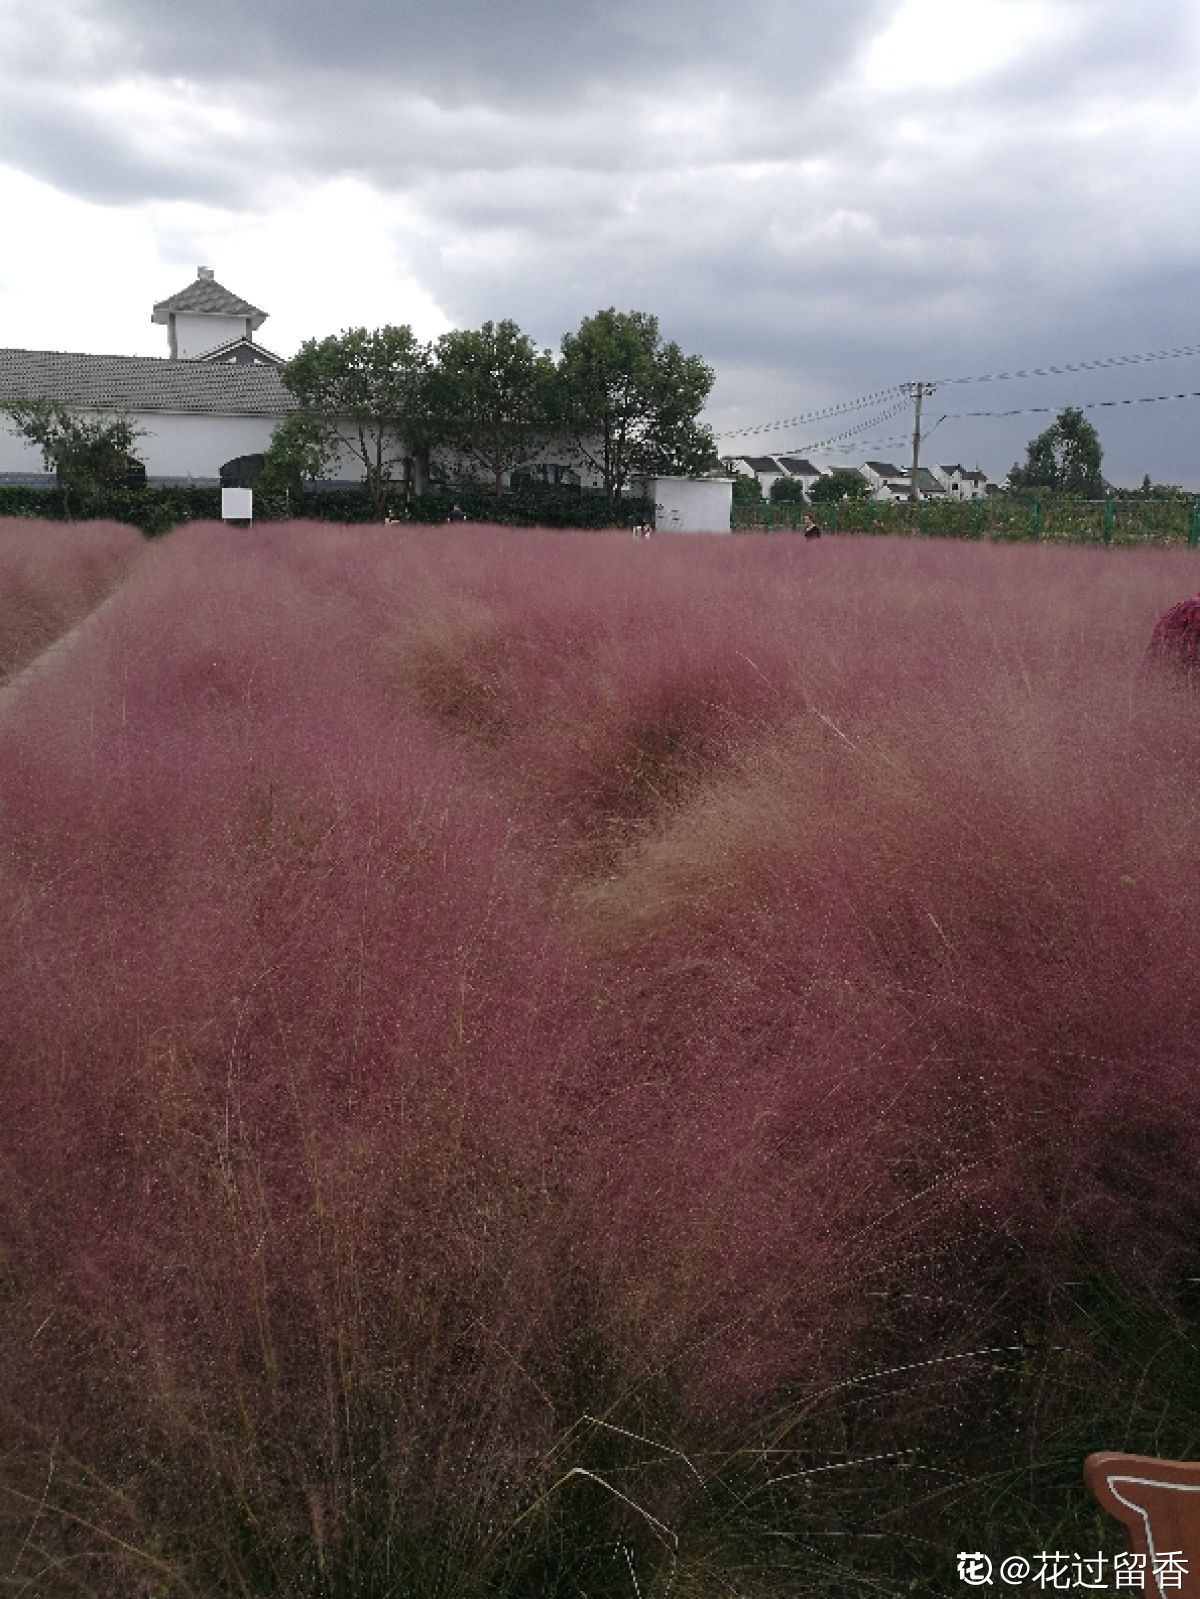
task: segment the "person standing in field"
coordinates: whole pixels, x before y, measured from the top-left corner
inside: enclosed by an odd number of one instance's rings
[[[811,513],[805,513],[803,519],[803,531],[805,539],[813,539],[821,537],[821,530]]]
[[[1146,666],[1154,670],[1181,676],[1190,684],[1200,684],[1200,593],[1176,604],[1161,617],[1154,630],[1145,657]]]

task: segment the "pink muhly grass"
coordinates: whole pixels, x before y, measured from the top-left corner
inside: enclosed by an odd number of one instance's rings
[[[0,683],[39,654],[98,605],[125,577],[145,550],[147,541],[134,529],[111,522],[62,523],[20,518],[0,518]]]
[[[805,673],[797,687],[799,726],[748,751],[741,766],[632,847],[622,872],[588,889],[582,906],[594,936],[635,979],[645,1047],[738,1086],[756,1058],[768,1062],[753,1102],[769,1107],[789,1076],[794,1086],[792,1120],[841,1171],[842,1206],[856,1197],[848,1172],[868,1173],[867,1204],[890,1217],[884,1247],[898,1253],[911,1226],[930,1241],[962,1210],[965,1229],[983,1207],[994,1234],[1016,1238],[1042,1266],[1080,1240],[1141,1271],[1160,1272],[1190,1247],[1189,1181],[1196,1168],[1191,1033],[1195,934],[1185,927],[1197,838],[1195,793],[1176,787],[1174,742],[1195,734],[1130,695],[1142,630],[1121,632],[1119,602],[1099,648],[1080,661],[1059,636],[1077,624],[1069,593],[1027,595],[1017,615],[1053,614],[1051,636],[1006,629],[1002,617],[970,629],[970,554],[951,550],[942,561],[962,563],[951,614],[935,630],[936,588],[920,636],[895,635],[894,585],[851,598],[875,646],[863,660],[836,635],[840,619],[809,610],[797,619],[812,657],[844,655],[836,672]],[[1044,583],[1053,568],[1022,551],[970,552],[993,579],[985,594],[995,613],[995,577]],[[960,1294],[980,1291],[966,1256]]]
[[[578,1417],[653,1389],[678,1424],[731,1432],[802,1384],[847,1370],[904,1296],[934,1288],[897,1338],[992,1333],[1077,1253],[1148,1281],[1165,1280],[1189,1248],[1198,1118],[1193,1064],[1198,744],[1190,706],[1138,686],[1138,665],[1155,618],[1188,582],[1186,557],[865,541],[650,541],[476,529],[318,530],[292,525],[240,532],[192,527],[149,549],[105,608],[25,685],[0,690],[1,1006],[0,1242],[11,1284],[0,1347],[0,1403],[17,1439],[4,1514],[36,1497],[56,1438],[65,1440],[55,1503],[65,1516],[109,1515],[120,1536],[235,1592],[239,1539],[258,1538],[279,1582],[293,1544],[353,1542],[367,1486],[413,1522],[515,1513],[516,1488]]]

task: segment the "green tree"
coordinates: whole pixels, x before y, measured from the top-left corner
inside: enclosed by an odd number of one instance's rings
[[[403,325],[374,329],[357,328],[320,340],[308,340],[280,372],[284,383],[298,401],[301,421],[289,424],[280,449],[299,450],[302,459],[321,462],[325,471],[343,447],[361,464],[374,512],[381,518],[386,514],[389,490],[396,466],[428,446],[428,426],[425,414],[425,388],[430,367],[429,348],[418,341],[409,326]]]
[[[743,504],[761,505],[762,497],[760,484],[758,478],[752,474],[742,473],[735,473],[732,488],[732,499],[734,503]]]
[[[871,498],[870,486],[860,472],[851,468],[839,468],[821,476],[812,486],[808,497],[814,503],[832,503],[844,500],[861,501]]]
[[[1080,408],[1065,408],[1052,425],[1028,444],[1025,466],[1014,465],[1009,474],[1009,487],[1019,489],[1041,489],[1099,499],[1105,494],[1101,472],[1102,449],[1097,431],[1086,419]]]
[[[769,498],[773,504],[804,504],[806,499],[803,480],[789,476],[779,476],[772,481]]]
[[[341,446],[324,421],[313,413],[301,410],[294,412],[275,428],[264,456],[260,487],[263,491],[285,494],[295,493],[307,482],[326,476],[336,461]]]
[[[576,333],[564,335],[558,375],[559,417],[579,459],[599,474],[612,509],[634,474],[703,472],[718,464],[712,431],[697,420],[714,382],[714,371],[698,357],[684,355],[677,343],[661,341],[656,317],[639,311],[620,313],[611,308],[584,319]]]
[[[137,486],[145,483],[145,469],[133,450],[137,439],[145,434],[126,417],[81,416],[60,402],[47,399],[17,399],[0,404],[14,431],[41,450],[46,471],[54,471],[66,514],[70,518],[87,495],[104,489]]]
[[[488,320],[478,331],[451,331],[438,339],[434,352],[435,362],[426,388],[425,415],[430,437],[455,449],[491,478],[495,494],[500,496],[504,473],[529,461],[554,435],[555,362],[548,351],[539,351],[533,340],[509,319],[495,324]]]
[[[1158,501],[1165,500],[1169,501],[1194,500],[1196,495],[1179,485],[1153,483],[1149,475],[1145,473],[1141,486],[1135,493],[1141,498]]]

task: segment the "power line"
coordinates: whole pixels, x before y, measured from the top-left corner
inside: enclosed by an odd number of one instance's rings
[[[1108,356],[1082,362],[1043,366],[1013,371],[936,379],[926,390],[938,385],[959,385],[978,382],[1004,381],[1075,373],[1182,358],[1200,354],[1200,344],[1192,344],[1164,350]],[[823,420],[912,392],[913,384],[894,385],[865,396],[790,418],[746,427],[717,435],[718,439],[730,439],[799,426]],[[1010,411],[953,413],[957,417],[1001,416],[1039,413],[1062,408],[1048,407],[1029,407]],[[1103,401],[1094,404],[1114,406],[1129,403],[1147,403],[1140,401]],[[1155,399],[1195,397],[1195,395],[1154,397]],[[820,445],[806,445],[797,448],[818,449]]]
[[[908,408],[908,399],[905,395],[899,403],[877,413],[865,421],[815,442],[782,447],[782,453],[791,454],[797,452],[821,452],[827,450],[841,440],[856,436],[890,420]]]
[[[1200,390],[1180,393],[1106,400],[1081,403],[1071,408],[1081,410],[1119,407],[1200,398]],[[973,411],[962,413],[947,413],[939,420],[971,418],[998,418],[1037,414],[1048,414],[1061,411],[1062,406],[1037,406],[995,411]]]
[[[733,438],[798,426],[825,420],[891,399],[905,392],[905,385],[894,385],[862,397],[789,418],[742,428],[715,435],[722,439]]]
[[[1008,380],[1066,374],[1173,359],[1200,354],[1200,345],[1190,345],[1172,349],[1128,355],[1110,356],[1088,361],[964,377],[941,378],[935,381],[944,385]]]

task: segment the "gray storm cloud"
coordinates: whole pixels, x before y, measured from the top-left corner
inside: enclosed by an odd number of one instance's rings
[[[361,0],[189,0],[54,0],[39,9],[0,0],[0,159],[68,194],[113,208],[179,200],[253,216],[281,186],[357,179],[393,217],[396,243],[433,299],[461,326],[510,315],[547,345],[602,304],[654,310],[667,333],[717,366],[713,417],[720,428],[783,416],[909,377],[975,373],[1182,344],[1200,336],[1193,311],[1200,230],[1190,198],[1200,157],[1199,20],[1191,1],[1159,0],[1136,11],[1108,0],[1031,0],[1018,10],[1043,26],[1026,48],[1005,52],[996,40],[1015,0],[906,0],[754,0],[735,8],[705,0],[440,0],[438,5]],[[1105,420],[1122,431],[1106,441],[1114,474],[1200,479],[1199,402]],[[1038,426],[1036,418],[943,424],[940,439],[1001,473]],[[888,27],[924,7],[934,20],[915,59],[902,59]],[[1083,385],[1007,388],[1009,405],[1076,402]],[[1176,368],[1157,388],[1200,389],[1200,365]],[[333,307],[315,312],[314,335],[341,324]]]

